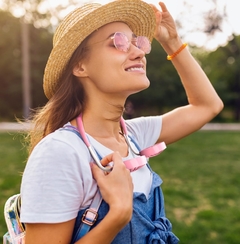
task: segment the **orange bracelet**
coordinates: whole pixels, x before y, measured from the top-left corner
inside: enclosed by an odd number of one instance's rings
[[[184,43],[176,52],[171,55],[169,55],[167,56],[167,60],[171,60],[181,52],[188,44],[186,43]]]

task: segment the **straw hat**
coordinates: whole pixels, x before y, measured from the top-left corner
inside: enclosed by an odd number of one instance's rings
[[[146,36],[152,41],[156,25],[155,15],[153,10],[147,3],[140,0],[117,0],[104,5],[96,3],[87,4],[81,7],[76,9],[64,18],[62,22],[56,30],[53,40],[53,48],[48,59],[44,74],[43,86],[45,95],[49,99],[51,98],[57,89],[60,78],[73,53],[85,38],[97,29],[111,22],[120,21],[126,23],[135,34]]]

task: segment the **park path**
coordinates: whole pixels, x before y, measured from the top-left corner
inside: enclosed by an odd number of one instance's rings
[[[209,123],[207,124],[201,128],[201,130],[205,130],[216,131],[220,130],[233,131],[240,131],[240,123]],[[31,128],[31,124],[26,122],[21,123],[21,124],[13,122],[0,122],[0,132],[7,132],[26,131],[30,129]]]
[[[12,132],[10,131],[14,132],[21,131],[26,131],[30,129],[30,125],[32,124],[24,122],[20,124],[21,123],[9,122],[0,122],[0,132]]]

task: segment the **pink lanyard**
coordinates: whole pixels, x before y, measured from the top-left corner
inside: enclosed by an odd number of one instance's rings
[[[126,142],[133,153],[138,156],[134,158],[127,160],[124,161],[125,166],[132,172],[144,166],[147,162],[147,158],[149,158],[155,156],[159,154],[165,149],[166,149],[166,144],[163,142],[154,145],[138,152],[136,152],[133,148],[130,142],[129,137],[127,133],[127,129],[123,118],[121,118],[120,123],[123,131],[123,135],[126,141]],[[83,125],[82,118],[82,114],[80,114],[77,118],[77,123],[79,131],[79,132],[91,155],[95,162],[99,168],[106,172],[110,172],[111,171],[113,166],[108,166],[104,167],[101,163],[99,157],[87,138]]]

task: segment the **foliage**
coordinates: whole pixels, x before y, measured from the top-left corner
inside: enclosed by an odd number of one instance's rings
[[[17,19],[12,17],[9,13],[5,12],[0,12],[0,51],[1,55],[0,64],[0,80],[1,84],[0,95],[0,111],[1,117],[6,117],[10,114],[15,114],[21,111],[21,104],[15,101],[21,101],[21,93],[18,92],[21,90],[21,83],[19,82],[21,79],[21,65],[20,30],[20,24]]]
[[[3,0],[4,5],[2,6],[5,6],[4,10],[14,14],[14,13],[19,17],[24,19],[24,22],[33,24],[37,27],[49,27],[50,23],[49,19],[51,18],[51,14],[49,11],[45,10],[47,8],[42,7],[44,1],[40,0],[20,0],[22,1],[16,0]]]
[[[208,243],[235,244],[239,243],[240,235],[240,214],[239,210],[240,200],[239,196],[240,172],[239,160],[240,156],[239,146],[240,142],[240,132],[212,131],[200,131],[189,136],[171,145],[160,155],[150,160],[151,167],[160,175],[163,180],[162,188],[165,196],[165,205],[167,216],[173,224],[173,231],[180,239],[182,244],[197,244]],[[27,154],[21,143],[22,139],[22,135],[15,133],[0,133],[0,163],[3,170],[0,171],[0,208],[3,212],[3,205],[8,197],[19,192],[21,177],[21,172],[23,171]],[[0,243],[2,235],[6,232],[6,225],[4,221],[3,214],[0,214]]]
[[[47,100],[44,94],[42,86],[43,84],[43,79],[44,69],[49,55],[52,47],[52,34],[50,33],[45,29],[37,29],[32,26],[31,25],[30,34],[30,40],[31,46],[30,44],[31,68],[31,87],[33,109],[34,108],[41,106],[43,106],[46,102]]]
[[[240,59],[240,36],[234,36],[230,42],[224,47],[219,47],[216,51],[209,53],[205,55],[198,58],[201,60],[201,65],[212,82],[213,82],[214,86],[222,99],[224,103],[226,108],[234,111],[234,116],[233,121],[240,121],[240,71],[239,67]]]
[[[0,47],[1,56],[0,63],[0,83],[1,87],[0,94],[0,120],[15,120],[15,117],[22,118],[23,103],[22,100],[22,70],[21,27],[20,21],[7,12],[0,11],[0,36],[1,34]],[[225,108],[223,112],[215,118],[215,121],[232,122],[240,121],[240,71],[238,65],[240,62],[240,36],[233,36],[232,40],[224,47],[219,47],[216,51],[210,52],[194,47],[190,47],[192,53],[196,57],[210,79],[214,87],[217,91],[225,104]],[[148,64],[147,69],[147,73],[151,84],[149,88],[137,94],[130,96],[129,99],[133,104],[135,111],[135,115],[146,115],[163,113],[173,108],[187,104],[187,98],[179,77],[171,62],[166,60],[166,53],[156,41],[152,41],[152,51],[147,57]],[[48,29],[36,28],[37,19],[41,20],[45,18],[49,20],[49,13],[41,16],[33,13],[42,2],[39,0],[33,0],[34,4],[29,7],[33,17],[33,24],[29,24],[30,34],[30,53],[31,83],[32,108],[43,106],[47,101],[43,93],[42,84],[44,69],[46,62],[52,47],[52,34]],[[217,22],[218,32],[222,21],[221,16],[214,13],[213,23],[212,29]],[[20,1],[14,0],[5,0],[10,10],[17,1],[20,5]],[[25,1],[21,1],[24,6]],[[62,6],[59,6],[60,11]]]
[[[37,28],[46,28],[50,30],[54,29],[56,24],[61,20],[64,15],[69,12],[74,8],[82,5],[86,2],[90,3],[95,1],[93,0],[80,1],[78,0],[56,1],[54,2],[51,1],[37,0],[1,0],[2,6],[1,6],[3,10],[12,13],[15,17],[23,18],[25,23],[33,24]]]
[[[0,12],[0,34],[1,38],[0,43],[0,50],[1,54],[0,65],[0,83],[1,87],[0,94],[0,110],[1,120],[5,119],[9,119],[13,120],[15,116],[22,118],[22,86],[21,51],[21,29],[20,20],[15,18],[7,12]],[[30,56],[31,78],[31,91],[33,99],[32,103],[34,107],[42,106],[46,101],[42,88],[42,81],[45,64],[51,49],[52,35],[45,29],[37,29],[32,25],[30,25]]]

